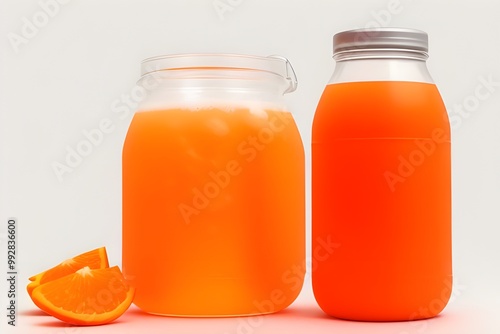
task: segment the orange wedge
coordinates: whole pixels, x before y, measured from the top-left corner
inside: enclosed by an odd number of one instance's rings
[[[30,282],[27,287],[28,294],[31,296],[34,289],[40,285],[76,272],[78,270],[87,266],[91,269],[107,268],[109,267],[107,255],[105,246],[78,255],[62,262],[58,265],[29,278]]]
[[[33,290],[32,295],[33,301],[45,312],[67,323],[75,325],[99,325],[111,322],[119,317],[128,309],[132,302],[135,290],[127,284],[119,268],[115,266],[110,268],[96,269],[85,267],[72,274],[44,283]]]

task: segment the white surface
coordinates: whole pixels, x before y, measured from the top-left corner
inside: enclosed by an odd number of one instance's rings
[[[114,333],[135,334],[145,331],[149,334],[180,333],[228,334],[281,333],[292,334],[315,333],[370,334],[431,334],[450,333],[457,334],[486,333],[490,334],[500,333],[500,323],[493,321],[500,310],[499,304],[493,309],[491,302],[483,299],[477,300],[466,294],[462,294],[455,299],[440,316],[432,319],[410,322],[377,323],[369,322],[357,322],[347,321],[331,318],[324,314],[310,297],[307,290],[300,299],[289,308],[279,313],[265,316],[237,318],[178,318],[164,317],[145,314],[133,306],[126,313],[114,323],[108,325],[92,327],[79,327],[69,326],[49,316],[44,315],[38,310],[32,307],[21,312],[22,321],[16,331],[9,330],[8,333],[15,332],[35,334],[81,334]]]
[[[500,333],[500,259],[500,210],[500,43],[500,3],[493,0],[459,1],[406,0],[310,1],[261,0],[137,1],[68,1],[36,31],[15,51],[9,41],[9,33],[21,34],[25,20],[42,19],[40,2],[5,0],[0,3],[1,40],[0,105],[0,236],[5,237],[4,223],[10,215],[19,218],[19,254],[20,328],[6,327],[6,318],[0,317],[2,333],[74,333],[137,332],[146,328],[151,333],[238,333],[238,319],[174,319],[142,316],[131,311],[113,325],[94,328],[64,328],[59,322],[33,314],[34,307],[23,292],[28,277],[64,258],[103,245],[107,246],[111,264],[120,264],[121,188],[121,147],[136,101],[130,97],[139,74],[141,59],[161,54],[204,52],[223,52],[261,55],[280,54],[290,59],[299,79],[298,91],[286,97],[300,128],[309,161],[312,116],[319,98],[333,71],[331,36],[338,31],[378,24],[416,28],[428,32],[430,39],[429,69],[442,94],[449,111],[453,132],[453,241],[455,281],[464,286],[442,316],[426,322],[383,324],[345,322],[324,318],[314,303],[308,285],[290,310],[278,315],[266,316],[261,325],[250,329],[247,333],[469,333]],[[54,161],[63,163],[67,153],[85,139],[84,132],[103,126],[108,118],[113,123],[101,141],[71,172],[64,174],[60,183],[52,168]],[[234,4],[220,16],[213,6],[222,2]],[[4,279],[0,286],[0,305],[7,305]],[[6,258],[3,238],[0,257],[3,269]]]

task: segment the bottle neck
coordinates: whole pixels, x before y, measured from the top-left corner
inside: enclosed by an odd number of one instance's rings
[[[338,83],[368,81],[404,81],[428,83],[434,83],[430,75],[426,65],[427,54],[423,52],[414,52],[402,50],[354,50],[335,54],[334,59],[337,61],[335,69],[329,83]]]

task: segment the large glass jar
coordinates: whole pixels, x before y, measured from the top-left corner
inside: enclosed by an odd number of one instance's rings
[[[141,82],[148,94],[133,117],[123,148],[123,273],[136,290],[134,303],[145,312],[163,315],[182,316],[232,316],[271,313],[287,307],[297,296],[302,286],[303,274],[292,273],[292,269],[304,263],[305,204],[304,157],[303,145],[293,117],[285,106],[283,95],[295,90],[297,82],[290,63],[282,57],[260,57],[236,55],[189,54],[155,57],[143,61]]]

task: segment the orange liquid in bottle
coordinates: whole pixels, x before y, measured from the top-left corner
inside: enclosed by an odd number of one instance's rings
[[[202,108],[196,111],[184,109],[170,109],[136,113],[128,132],[123,151],[123,262],[124,274],[136,288],[135,304],[146,312],[167,315],[192,316],[232,316],[275,312],[286,307],[296,298],[302,285],[303,275],[283,276],[294,267],[304,262],[304,153],[300,136],[290,113],[268,109],[255,114],[246,109],[236,109],[229,112],[215,108]]]
[[[451,293],[451,222],[450,131],[446,111],[437,89],[433,84],[413,82],[389,82],[361,82],[332,84],[327,87],[318,106],[314,120],[312,142],[312,156],[313,254],[323,254],[313,261],[313,286],[316,299],[326,313],[339,318],[374,321],[422,319],[435,316],[446,306]],[[323,239],[335,245],[333,252],[327,256],[320,252]]]

